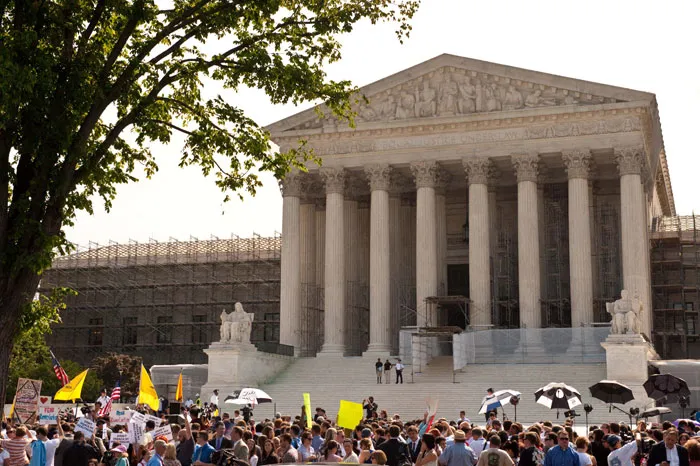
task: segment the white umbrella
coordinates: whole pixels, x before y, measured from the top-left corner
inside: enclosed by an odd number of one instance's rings
[[[563,383],[555,383],[553,382],[539,389],[535,394],[536,402],[545,406],[551,409],[565,409],[569,410],[577,406],[582,404],[580,392],[576,389]]]
[[[486,400],[484,400],[478,414],[484,414],[487,412],[503,406],[509,404],[510,404],[512,397],[520,398],[521,394],[520,392],[512,390],[501,390],[494,393],[492,397],[490,397]]]
[[[249,404],[254,405],[262,403],[272,402],[272,398],[265,392],[256,388],[246,388],[234,393],[225,399],[224,403],[229,404],[234,404],[245,405]]]

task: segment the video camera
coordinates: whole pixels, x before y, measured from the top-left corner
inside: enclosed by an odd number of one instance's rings
[[[244,421],[248,424],[252,415],[252,409],[247,405],[242,408],[241,409],[241,414],[243,415]]]

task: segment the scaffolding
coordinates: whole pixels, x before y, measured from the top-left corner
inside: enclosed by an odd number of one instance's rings
[[[662,357],[669,359],[690,358],[700,358],[700,332],[698,328],[698,313],[700,302],[700,234],[700,216],[664,217],[655,218],[652,224],[651,241],[651,262],[653,302],[653,320],[652,337],[656,348]]]
[[[241,302],[246,311],[255,315],[251,339],[262,351],[288,354],[289,348],[279,344],[279,312],[281,236],[263,237],[255,234],[249,238],[231,237],[225,240],[215,237],[202,241],[192,237],[187,241],[170,240],[166,242],[151,241],[144,243],[130,240],[126,245],[110,241],[105,247],[91,242],[87,248],[78,248],[76,253],[58,258],[43,275],[39,292],[47,293],[56,287],[67,287],[77,291],[79,295],[67,299],[67,309],[62,315],[63,322],[55,326],[48,340],[58,356],[89,364],[95,356],[111,352],[126,353],[143,357],[145,364],[206,363],[206,355],[201,351],[219,338],[220,316],[223,310],[230,312],[236,302]]]
[[[593,220],[594,224],[593,245],[594,260],[593,264],[594,270],[594,322],[610,322],[610,317],[606,309],[606,303],[613,302],[618,299],[622,284],[621,238],[620,215],[620,203],[619,196],[602,196],[595,197],[595,202]]]
[[[569,244],[568,213],[568,189],[566,184],[546,184],[544,191],[544,210],[543,227],[544,231],[543,252],[543,291],[541,301],[542,319],[543,327],[571,327],[570,275],[569,270]]]
[[[516,328],[520,327],[519,316],[517,230],[517,202],[503,202],[498,204],[496,211],[497,240],[494,248],[493,259],[492,300],[493,304],[492,321],[497,328]]]

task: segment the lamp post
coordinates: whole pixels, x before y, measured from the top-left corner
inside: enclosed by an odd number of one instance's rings
[[[589,413],[593,411],[593,407],[589,404],[584,404],[584,408],[586,420],[586,430],[588,433],[589,423],[588,419]]]

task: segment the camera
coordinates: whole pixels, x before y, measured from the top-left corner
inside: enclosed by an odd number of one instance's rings
[[[89,406],[84,406],[80,408],[81,413],[85,416],[89,415],[92,410],[91,409]]]
[[[247,405],[242,408],[241,409],[241,414],[243,415],[244,419],[244,420],[247,424],[250,420],[252,413],[252,409]]]

